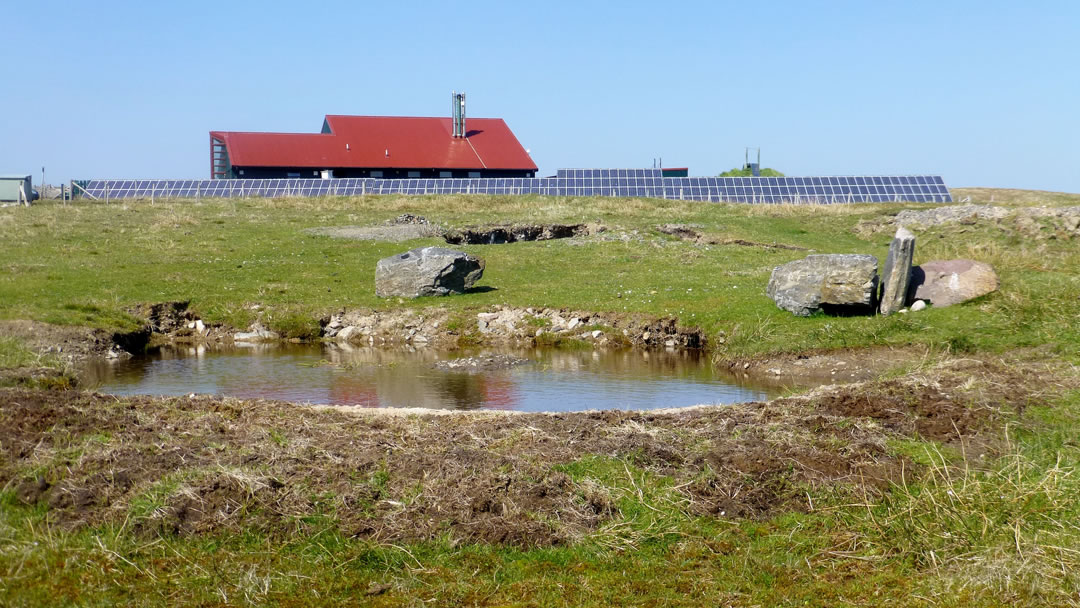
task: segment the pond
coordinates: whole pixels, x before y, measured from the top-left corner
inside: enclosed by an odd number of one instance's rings
[[[694,351],[659,351],[623,350],[609,351],[542,349],[440,351],[432,349],[392,349],[344,347],[330,344],[217,348],[164,347],[155,354],[117,362],[93,361],[83,372],[83,382],[101,392],[118,395],[160,395],[215,394],[248,399],[262,398],[315,404],[452,409],[491,409],[529,411],[577,411],[597,409],[628,409],[639,410],[707,404],[726,404],[766,399],[776,394],[776,389],[751,385],[712,367],[708,356]],[[529,359],[525,364],[473,373],[437,367],[438,362],[467,357],[487,357],[497,355]]]

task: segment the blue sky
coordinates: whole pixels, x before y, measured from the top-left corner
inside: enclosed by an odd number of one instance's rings
[[[693,175],[712,175],[742,163],[744,146],[761,146],[763,163],[793,175],[941,173],[950,186],[1011,187],[1080,192],[1080,2],[628,2],[462,3],[94,2],[67,3],[37,0],[5,4],[4,60],[0,64],[0,173],[33,172],[37,183],[43,164],[50,182],[75,178],[166,178],[209,177],[208,130],[318,131],[325,113],[448,116],[450,91],[466,90],[470,117],[504,117],[546,176],[560,167],[645,167],[661,156],[665,166],[689,166]]]

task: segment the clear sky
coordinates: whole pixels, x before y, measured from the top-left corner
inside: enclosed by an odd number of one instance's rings
[[[75,178],[208,178],[209,130],[317,132],[324,114],[448,116],[451,90],[467,91],[469,116],[504,118],[546,176],[561,167],[648,167],[660,156],[665,166],[689,166],[692,175],[712,175],[742,164],[744,146],[761,146],[763,163],[792,175],[941,174],[950,186],[1011,187],[1080,192],[1080,2],[1011,1],[569,2],[201,2],[63,2],[36,0],[3,3],[4,36],[0,42],[0,173],[32,172],[37,184],[43,164],[49,183]]]

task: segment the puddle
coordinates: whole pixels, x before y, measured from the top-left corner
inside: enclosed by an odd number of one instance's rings
[[[95,361],[84,370],[83,382],[101,392],[119,395],[149,394],[156,395],[217,394],[241,398],[261,398],[318,404],[449,409],[492,409],[530,411],[575,411],[595,409],[648,409],[706,404],[725,404],[766,399],[776,395],[777,389],[746,384],[724,371],[713,368],[707,356],[694,351],[666,352],[623,350],[611,352],[546,349],[453,351],[350,348],[319,344],[222,349],[166,348],[154,355],[116,362]],[[528,358],[532,363],[472,373],[433,367],[441,360],[493,355]]]

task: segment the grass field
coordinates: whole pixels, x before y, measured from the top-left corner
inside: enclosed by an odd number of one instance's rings
[[[687,223],[718,241],[789,245],[822,253],[870,252],[883,261],[893,230],[887,218],[910,205],[753,206],[614,199],[456,196],[130,202],[0,210],[0,318],[131,330],[140,323],[129,312],[135,304],[187,299],[203,319],[244,328],[255,319],[250,304],[260,304],[270,327],[290,336],[312,337],[320,317],[343,308],[445,307],[477,310],[500,304],[675,316],[726,341],[712,343],[718,359],[886,345],[929,347],[929,357],[853,396],[883,401],[876,413],[859,414],[855,402],[824,396],[799,407],[749,408],[762,425],[680,427],[670,420],[617,419],[581,441],[579,451],[529,451],[521,441],[577,433],[587,414],[549,424],[454,421],[355,422],[343,414],[311,414],[286,406],[257,405],[260,416],[243,416],[243,404],[122,399],[99,405],[76,391],[0,392],[0,605],[24,605],[721,606],[921,606],[1080,605],[1080,447],[1075,440],[1080,406],[1080,249],[1075,236],[1050,223],[991,222],[919,230],[914,262],[965,257],[992,263],[1001,277],[1000,291],[963,305],[889,317],[794,317],[776,308],[763,292],[771,268],[808,252],[743,244],[701,245],[659,233],[658,224]],[[500,222],[599,222],[609,229],[598,237],[463,248],[488,260],[483,290],[453,298],[387,302],[373,297],[375,260],[437,239],[385,244],[308,235],[307,228],[375,224],[407,212],[453,227]],[[572,528],[571,512],[503,504],[482,517],[559,532],[557,541],[495,538],[469,532],[475,511],[439,511],[473,480],[521,479],[539,485],[550,475],[563,480],[566,503],[590,517]],[[406,473],[390,464],[403,447],[423,451],[422,433],[440,433],[427,451],[449,455],[456,444],[467,444],[486,459],[460,474],[461,487],[431,487],[446,471]],[[917,396],[926,392],[973,417],[961,433],[932,435],[916,425],[889,426],[893,409],[910,408],[910,420],[935,422],[940,410],[923,411]],[[784,507],[736,517],[702,508],[701,497],[752,491],[767,483]],[[880,484],[841,471],[824,484],[813,481],[818,460],[857,453],[898,469]],[[216,525],[193,530],[156,526],[204,489],[232,491],[208,516]],[[361,445],[365,424],[380,437],[365,468],[321,482],[320,472],[348,462],[353,438]],[[0,368],[60,365],[9,337],[0,337]],[[994,205],[1080,205],[1078,196],[993,190]],[[802,445],[814,456],[767,467],[736,458],[756,445],[778,452]],[[280,477],[287,482],[288,501],[266,502],[266,486]],[[384,525],[399,515],[425,533]],[[146,460],[118,479],[124,459]],[[672,455],[648,447],[667,443],[686,451]],[[972,202],[985,203],[992,191],[971,189]],[[371,518],[374,533],[357,524],[357,514]]]
[[[994,264],[1006,288],[978,303],[914,316],[796,319],[772,305],[763,292],[773,266],[805,256],[807,252],[733,244],[702,246],[657,233],[658,224],[687,223],[716,238],[801,247],[823,253],[871,252],[883,262],[893,230],[886,226],[871,235],[854,229],[861,222],[878,222],[906,207],[899,205],[775,206],[722,205],[645,200],[456,196],[452,197],[211,200],[41,206],[0,215],[0,269],[0,318],[41,320],[52,323],[131,328],[136,322],[125,311],[134,304],[188,299],[205,320],[245,328],[255,317],[248,305],[261,304],[269,327],[293,338],[316,335],[318,318],[343,308],[449,307],[483,308],[501,304],[677,316],[682,324],[702,326],[710,336],[725,331],[724,353],[740,356],[780,351],[918,343],[951,348],[999,349],[1055,343],[1065,348],[1080,341],[1075,323],[1080,254],[1070,239],[1030,238],[1018,232],[985,227],[955,226],[920,235],[914,261],[969,257]],[[489,263],[480,285],[495,289],[439,300],[381,301],[374,296],[374,261],[414,246],[442,243],[435,238],[403,243],[381,243],[308,235],[305,228],[379,223],[407,211],[448,226],[502,222],[599,222],[610,228],[607,238],[461,247]]]

